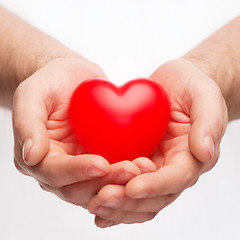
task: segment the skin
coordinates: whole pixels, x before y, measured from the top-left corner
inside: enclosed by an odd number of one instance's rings
[[[236,18],[209,37],[198,46],[180,59],[168,62],[158,68],[151,76],[156,81],[164,87],[170,98],[172,110],[171,119],[167,134],[151,158],[155,164],[157,171],[137,176],[129,181],[125,187],[110,185],[104,186],[91,200],[88,206],[89,211],[96,214],[95,222],[98,227],[106,227],[124,223],[144,222],[150,220],[165,207],[171,203],[180,195],[182,191],[195,184],[201,174],[211,169],[217,162],[220,152],[220,143],[228,122],[240,118],[240,96],[238,92],[240,88],[240,50],[239,46],[240,36],[240,16]],[[98,213],[99,205],[101,211]]]
[[[0,38],[0,52],[1,56],[0,63],[0,104],[12,110],[13,114],[14,148],[14,161],[18,170],[24,174],[35,178],[43,189],[51,192],[68,202],[81,206],[86,207],[90,199],[106,184],[125,184],[133,177],[141,173],[140,168],[129,160],[110,166],[107,160],[99,156],[86,154],[84,150],[77,142],[69,126],[67,110],[68,103],[73,91],[80,82],[89,78],[98,78],[107,79],[106,75],[99,66],[67,48],[57,41],[20,19],[3,8],[0,8],[1,33]]]
[[[104,227],[121,223],[145,222],[151,219],[162,209],[171,203],[179,196],[181,192],[195,184],[201,174],[209,170],[216,164],[220,151],[220,142],[225,130],[228,121],[226,105],[219,88],[215,82],[189,62],[185,60],[181,59],[168,62],[156,70],[151,76],[152,78],[163,86],[168,94],[171,102],[171,118],[167,132],[151,158],[156,167],[156,171],[139,175],[129,181],[125,187],[121,186],[108,185],[103,187],[96,196],[92,198],[88,206],[89,211],[96,214],[96,224],[100,227]],[[105,211],[100,207],[100,214],[98,213],[99,205],[104,207]],[[208,138],[212,139],[210,142]]]
[[[78,84],[84,79],[91,77],[99,77],[104,78],[103,72],[94,65],[87,62],[81,59],[58,58],[51,61],[20,84],[15,93],[13,103],[13,124],[15,140],[14,142],[15,156],[15,164],[19,171],[36,179],[44,190],[51,192],[68,202],[81,206],[86,207],[91,197],[98,192],[100,188],[107,184],[126,184],[128,180],[140,173],[140,169],[130,161],[126,161],[110,166],[106,159],[96,155],[86,154],[84,150],[75,138],[69,123],[68,114],[68,106],[71,95]],[[27,119],[25,118],[31,114]]]
[[[152,79],[162,85],[168,94],[171,102],[171,119],[166,135],[150,159],[146,158],[140,158],[133,161],[125,161],[111,165],[103,157],[87,154],[77,142],[70,128],[67,113],[67,108],[72,92],[79,83],[89,78],[98,78],[107,79],[106,75],[99,66],[67,48],[54,39],[31,26],[4,9],[0,8],[1,33],[0,38],[0,103],[12,109],[13,113],[14,147],[14,159],[17,169],[24,174],[35,178],[43,189],[53,193],[68,202],[87,208],[92,213],[96,215],[95,224],[100,227],[105,227],[123,223],[132,223],[149,221],[163,208],[171,203],[187,188],[195,184],[201,174],[211,169],[217,162],[220,151],[220,143],[229,119],[237,119],[240,113],[239,106],[239,64],[240,54],[239,45],[240,21],[239,17],[231,22],[180,59],[170,61],[161,66],[151,75]]]

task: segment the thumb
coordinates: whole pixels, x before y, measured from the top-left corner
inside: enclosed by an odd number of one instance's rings
[[[190,116],[192,125],[190,130],[189,139],[189,147],[192,153],[199,161],[203,162],[207,162],[214,158],[218,158],[220,151],[220,143],[226,128],[227,122],[227,110],[224,99],[220,90],[216,83],[209,78],[204,81],[198,81],[198,83],[195,83],[193,88],[190,92],[192,93],[191,100],[192,104],[191,107]],[[202,84],[199,86],[197,85]]]
[[[20,145],[22,150],[22,157],[25,163],[30,166],[33,166],[39,163],[44,158],[47,153],[49,149],[49,138],[46,126],[48,116],[46,106],[43,98],[40,91],[35,90],[39,90],[31,86],[26,79],[17,89],[14,96],[13,103],[13,128],[14,134]]]

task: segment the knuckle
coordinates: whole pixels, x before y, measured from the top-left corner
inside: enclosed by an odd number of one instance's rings
[[[184,177],[183,186],[182,184],[182,189],[179,190],[184,190],[188,188],[193,185],[194,185],[196,178],[195,180],[195,175],[194,177],[192,172],[187,172]]]
[[[190,173],[192,174],[188,174],[190,175],[186,177],[185,184],[181,190],[182,191],[195,185],[197,182],[199,178],[199,175],[194,174],[196,173]]]
[[[215,119],[214,124],[217,128],[218,129],[222,132],[220,133],[222,133],[225,127],[224,126],[223,120],[222,119],[218,117],[218,118]]]

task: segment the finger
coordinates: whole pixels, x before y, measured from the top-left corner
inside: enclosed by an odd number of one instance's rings
[[[94,180],[85,181],[61,187],[62,188],[47,188],[54,193],[62,199],[73,204],[83,206],[87,206],[89,201],[104,185],[109,184],[125,184],[131,179],[140,173],[139,169],[136,165],[129,161],[125,161],[110,165],[112,166],[108,175]]]
[[[96,211],[98,207],[102,207],[115,210],[129,212],[158,212],[171,203],[176,200],[180,193],[165,195],[160,196],[151,198],[141,199],[132,199],[128,197],[125,193],[125,187],[117,185],[105,185],[98,193],[90,202],[88,206],[89,211],[94,213],[96,215],[100,215]]]
[[[127,196],[133,199],[151,198],[162,195],[166,195],[180,192],[196,183],[197,180],[204,168],[204,165],[193,157],[190,152],[181,152],[172,158],[169,164],[157,170],[156,172],[148,173],[137,176],[128,182],[126,186],[126,191]]]
[[[191,120],[192,124],[189,137],[189,147],[193,154],[198,160],[203,162],[207,162],[214,158],[218,158],[217,153],[219,152],[219,148],[220,142],[225,131],[227,123],[227,111],[223,97],[221,92],[218,86],[209,78],[205,78],[198,82],[194,82],[195,86],[191,86],[191,99],[192,103],[190,115]],[[202,85],[198,87],[199,83]],[[201,86],[205,86],[204,88]]]
[[[32,176],[31,175],[27,170],[27,166],[28,167],[23,161],[22,156],[22,149],[20,145],[20,144],[16,138],[16,136],[14,136],[14,163],[17,170],[23,174],[28,176]]]
[[[47,153],[49,148],[49,139],[46,127],[47,117],[48,117],[46,107],[40,90],[35,87],[31,87],[31,83],[26,80],[18,87],[14,96],[13,107],[13,125],[14,133],[17,138],[22,149],[22,156],[27,165],[33,166],[39,163],[44,157]],[[36,88],[36,91],[32,90]]]
[[[30,166],[26,165],[21,157],[20,150],[20,144],[15,140],[14,148],[15,152],[14,156],[18,166],[22,168],[27,174],[33,177],[37,180],[53,187],[60,187],[66,185],[99,177],[104,176],[110,171],[110,165],[108,161],[102,157],[97,155],[83,154],[75,156],[69,155],[60,155],[57,151],[51,150],[47,155],[42,161],[42,162],[35,166]]]
[[[142,173],[152,172],[157,170],[156,166],[149,158],[141,157],[140,158],[134,159],[132,162],[136,164],[139,168],[141,170],[141,174]]]
[[[97,155],[85,154],[75,156],[67,155],[59,156],[59,155],[48,157],[48,156],[39,164],[30,168],[32,174],[37,180],[56,188],[58,188],[67,185],[92,179],[97,178],[104,176],[109,173],[110,169],[110,165],[107,160],[102,157]]]
[[[141,223],[152,220],[156,215],[156,213],[151,213],[153,212],[147,213],[129,212],[123,212],[113,211],[110,216],[105,218],[106,217],[96,216],[95,218],[95,222],[96,226],[101,227],[99,228],[104,228],[123,223],[126,224]]]

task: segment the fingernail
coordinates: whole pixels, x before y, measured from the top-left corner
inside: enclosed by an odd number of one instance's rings
[[[210,157],[211,159],[214,155],[214,143],[213,139],[209,136],[206,136],[208,137],[205,137],[203,142],[206,147],[207,147]]]
[[[23,145],[22,154],[23,161],[28,165],[29,158],[29,154],[33,144],[32,140],[29,138],[27,139],[26,139]]]
[[[101,170],[94,167],[89,167],[87,170],[87,174],[91,177],[99,177],[105,175],[105,174],[106,173]]]

